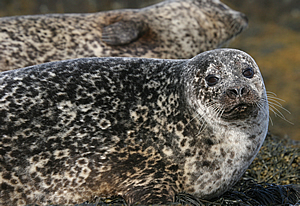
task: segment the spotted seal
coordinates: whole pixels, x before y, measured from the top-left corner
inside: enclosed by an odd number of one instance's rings
[[[117,56],[178,59],[183,58],[191,58],[201,52],[219,47],[241,32],[247,25],[247,20],[244,14],[231,9],[218,0],[171,0],[141,9],[118,10],[88,14],[60,14],[8,17],[0,18],[0,71],[15,69],[47,62],[85,57],[106,57]]]
[[[175,194],[184,192],[203,198],[213,198],[223,193],[237,181],[250,164],[259,150],[267,133],[268,121],[268,104],[263,80],[258,67],[253,59],[246,53],[233,49],[218,49],[202,53],[189,60],[171,60],[117,57],[105,58],[87,58],[49,63],[0,73],[0,165],[0,205],[47,204],[70,204],[83,202],[98,196],[122,196],[128,204],[139,202],[143,204],[165,203],[173,201]]]

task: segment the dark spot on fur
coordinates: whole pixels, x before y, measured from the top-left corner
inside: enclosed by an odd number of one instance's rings
[[[11,179],[11,174],[7,172],[5,173],[4,173],[2,177],[5,179],[9,179],[7,180]]]
[[[189,147],[194,147],[196,143],[197,140],[195,139],[193,139],[189,141]]]
[[[223,176],[221,172],[218,172],[215,177],[216,177],[216,180],[222,179],[220,178]]]
[[[230,153],[230,158],[233,159],[235,155],[235,153],[236,152],[232,151]]]
[[[16,191],[19,193],[22,193],[23,192],[23,188],[19,187],[18,187]]]
[[[184,147],[187,140],[188,139],[183,139],[180,144],[181,144],[182,147]]]
[[[15,185],[19,182],[18,181],[14,179],[13,178],[10,182]]]
[[[226,155],[226,153],[222,147],[220,150],[221,152],[221,154],[224,158]]]
[[[41,179],[38,177],[37,177],[33,180],[37,183],[41,182]]]
[[[211,165],[211,162],[209,161],[204,161],[203,160],[202,165],[208,167]]]
[[[207,138],[205,138],[204,141],[204,143],[210,146],[214,145],[213,141],[211,139]]]
[[[185,156],[188,157],[192,156],[190,149],[187,149],[185,153]]]
[[[81,165],[82,165],[86,164],[86,160],[84,159],[82,159],[77,162]]]
[[[0,183],[0,188],[2,191],[9,190],[13,190],[14,188],[6,183],[5,182],[1,184]]]
[[[64,155],[64,152],[59,152],[58,157],[60,157]]]
[[[181,124],[177,124],[176,127],[177,131],[181,132],[183,129],[182,125]]]
[[[179,169],[178,165],[173,165],[167,168],[167,169],[173,172],[175,172]]]
[[[259,144],[258,143],[255,150],[258,150],[261,145]]]
[[[248,138],[251,139],[255,139],[256,137],[256,135],[252,135]]]
[[[190,193],[194,193],[195,191],[195,189],[193,188],[191,188],[187,191]]]
[[[37,175],[36,171],[35,173],[34,171],[30,176],[31,178],[35,178]]]

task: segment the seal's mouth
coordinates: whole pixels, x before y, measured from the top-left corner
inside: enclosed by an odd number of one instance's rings
[[[248,104],[243,103],[236,105],[234,107],[228,108],[230,109],[226,111],[226,110],[223,112],[228,114],[233,113],[242,113],[246,111],[249,107],[250,105]]]
[[[258,109],[252,104],[241,103],[239,104],[232,106],[234,107],[226,108],[222,115],[222,118],[225,119],[232,119],[230,120],[237,119],[243,119],[247,118]]]

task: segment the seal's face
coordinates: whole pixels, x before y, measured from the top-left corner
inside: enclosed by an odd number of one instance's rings
[[[243,119],[257,114],[258,109],[256,104],[259,102],[260,98],[256,88],[252,89],[249,83],[254,76],[254,70],[251,65],[244,65],[245,69],[234,69],[238,70],[237,75],[232,77],[233,85],[225,89],[221,89],[222,93],[220,94],[219,103],[218,107],[222,109],[223,111],[221,118],[228,120]],[[219,82],[219,78],[213,75],[209,75],[206,79],[208,86],[216,86]],[[245,81],[240,81],[243,80]]]
[[[249,56],[242,53],[234,53],[229,50],[214,52],[216,53],[207,52],[203,54],[206,55],[205,61],[198,62],[199,64],[195,65],[195,69],[193,86],[194,90],[193,92],[196,97],[196,100],[199,114],[206,116],[208,114],[212,114],[224,121],[231,121],[248,119],[257,116],[259,109],[264,107],[266,103],[265,91],[264,86],[260,72],[254,60]]]

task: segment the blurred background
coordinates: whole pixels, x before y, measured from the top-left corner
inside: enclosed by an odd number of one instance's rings
[[[286,101],[280,101],[284,108],[290,111],[291,114],[277,107],[282,113],[288,121],[282,119],[271,112],[271,116],[273,124],[270,124],[269,129],[272,134],[283,136],[288,136],[296,140],[300,140],[300,0],[223,0],[222,2],[234,9],[245,13],[249,19],[249,27],[244,32],[225,46],[243,50],[250,54],[257,62],[260,68],[264,78],[267,90],[276,93],[278,97]],[[0,0],[0,16],[28,15],[33,14],[58,13],[84,13],[126,8],[139,8],[160,2],[160,0],[62,0]]]

